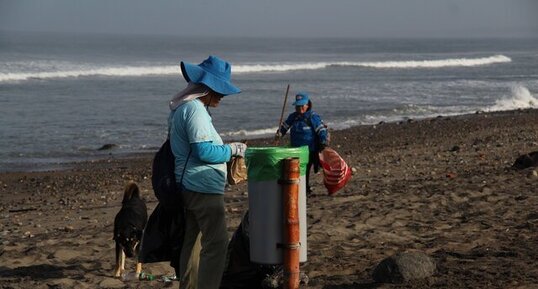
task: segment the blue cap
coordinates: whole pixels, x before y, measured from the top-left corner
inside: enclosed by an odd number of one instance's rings
[[[309,96],[308,93],[304,92],[300,92],[296,94],[295,99],[296,99],[293,105],[298,106],[302,106],[308,104],[309,100]]]
[[[187,82],[197,83],[202,83],[219,94],[226,95],[236,94],[242,91],[240,89],[231,83],[231,65],[227,62],[215,56],[209,56],[208,58],[198,65],[188,63],[181,61],[181,68],[183,76]]]

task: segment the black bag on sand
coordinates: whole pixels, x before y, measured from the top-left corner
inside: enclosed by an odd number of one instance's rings
[[[227,260],[224,272],[219,289],[271,289],[282,288],[284,280],[283,265],[263,265],[254,263],[250,261],[250,247],[249,224],[249,212],[247,211],[229,243],[227,253]],[[309,279],[305,272],[300,272],[300,285],[308,285]]]
[[[221,281],[220,289],[251,289],[274,288],[277,287],[264,286],[264,280],[278,272],[282,272],[282,266],[278,265],[260,265],[250,262],[250,255],[249,220],[249,215],[247,211],[228,245],[226,268]]]
[[[176,183],[174,169],[175,171],[175,158],[171,148],[170,139],[167,139],[155,155],[152,166],[152,186],[156,197],[163,206],[167,209],[180,208],[182,204],[179,189]]]
[[[163,207],[162,203],[159,203],[151,213],[144,231],[139,254],[139,261],[143,263],[149,263],[170,261],[170,266],[174,268],[177,276],[179,276],[179,261],[185,230],[184,221],[184,214],[181,212],[170,212]]]
[[[534,151],[527,154],[521,155],[518,157],[512,166],[513,168],[521,170],[524,169],[531,167],[537,167],[538,165],[538,151]]]

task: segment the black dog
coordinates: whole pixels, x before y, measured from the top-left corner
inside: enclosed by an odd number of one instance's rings
[[[116,265],[114,273],[115,277],[120,277],[125,268],[125,257],[137,257],[139,249],[139,245],[142,238],[143,231],[147,221],[147,208],[145,203],[140,197],[140,192],[138,186],[133,182],[129,182],[126,186],[122,203],[122,207],[115,217],[114,224],[114,238],[116,246]],[[142,269],[142,265],[137,259],[136,272],[138,275]]]

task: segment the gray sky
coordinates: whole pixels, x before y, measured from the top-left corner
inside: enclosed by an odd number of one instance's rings
[[[538,37],[538,0],[263,0],[76,0],[0,0],[0,30],[89,32],[97,33],[191,35],[212,36],[311,37],[533,37]]]

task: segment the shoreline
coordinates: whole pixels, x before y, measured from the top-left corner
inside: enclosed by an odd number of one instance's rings
[[[48,172],[63,171],[73,169],[79,165],[85,163],[104,162],[108,162],[119,159],[129,159],[143,157],[153,156],[159,148],[158,146],[151,151],[127,152],[114,153],[114,149],[106,150],[102,155],[86,156],[77,157],[74,161],[61,161],[61,159],[57,162],[38,162],[10,163],[5,166],[11,165],[17,168],[15,169],[0,168],[0,174],[15,173],[27,173]],[[499,115],[511,113],[538,110],[533,108],[520,109],[501,111],[494,111],[490,112],[482,111],[477,111],[473,113],[446,115],[430,116],[422,118],[404,118],[400,120],[390,121],[382,121],[375,124],[363,124],[341,129],[333,129],[329,128],[331,133],[340,133],[344,134],[357,128],[366,127],[373,127],[385,124],[402,124],[412,122],[419,122],[442,118],[466,118],[475,115]],[[260,143],[272,146],[272,135],[261,135],[259,136],[249,137],[247,136],[243,137],[235,136],[226,138],[224,143],[247,140],[250,143]]]
[[[326,194],[321,173],[310,177],[314,191],[307,200],[308,261],[299,268],[309,276],[311,283],[303,288],[322,289],[377,288],[536,288],[538,284],[538,175],[538,167],[521,170],[510,168],[519,155],[538,150],[538,109],[528,109],[444,117],[362,126],[331,132],[331,145],[355,171],[348,185],[331,197]],[[114,262],[113,220],[120,207],[125,184],[131,180],[137,183],[150,213],[157,204],[151,185],[151,163],[154,153],[145,153],[126,158],[112,157],[104,160],[76,163],[73,168],[59,171],[0,173],[0,283],[7,288],[152,288],[165,286],[159,281],[124,282],[112,277]],[[435,260],[437,269],[432,277],[400,284],[380,284],[373,281],[372,272],[380,261],[398,252],[423,251]],[[226,188],[224,197],[229,237],[235,231],[248,207],[248,188],[246,182]],[[171,274],[174,270],[165,262],[144,265],[143,270],[158,276]],[[249,140],[251,146],[271,145],[272,138]],[[133,259],[127,259],[126,269],[133,270]]]

